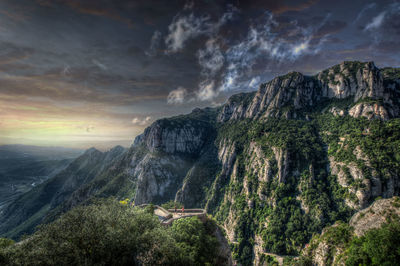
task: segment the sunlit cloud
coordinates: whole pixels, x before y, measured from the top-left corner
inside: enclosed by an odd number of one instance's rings
[[[132,119],[132,124],[135,125],[139,125],[143,126],[147,124],[151,121],[152,117],[151,116],[147,116],[143,118],[140,118],[136,117]]]
[[[181,87],[176,88],[178,89],[173,90],[168,94],[167,99],[167,103],[170,104],[181,104],[185,101],[184,100],[188,93],[186,88]]]
[[[209,100],[210,100],[217,96],[217,92],[215,90],[214,85],[215,87],[215,82],[212,80],[204,80],[206,81],[202,81],[199,85],[199,90],[195,93],[197,94],[197,98],[202,101]]]

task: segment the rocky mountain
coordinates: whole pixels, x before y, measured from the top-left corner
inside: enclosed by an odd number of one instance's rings
[[[6,217],[16,217],[19,209],[25,210],[25,217],[43,217],[40,211],[44,209],[48,219],[93,197],[115,196],[119,198],[129,197],[139,204],[152,202],[158,204],[171,200],[181,201],[187,207],[205,207],[225,229],[228,240],[232,246],[234,260],[244,265],[259,264],[270,254],[289,255],[299,255],[314,233],[320,233],[324,227],[332,225],[338,220],[348,221],[354,213],[367,207],[378,197],[389,198],[400,193],[400,101],[400,69],[392,68],[379,69],[371,62],[344,62],[312,76],[306,76],[297,72],[293,72],[260,85],[258,91],[234,95],[222,106],[215,108],[196,109],[189,114],[156,121],[134,140],[132,147],[114,156],[105,164],[96,159],[94,165],[85,163],[85,175],[79,179],[76,170],[61,173],[39,189],[44,191],[55,182],[59,192],[43,193],[50,196],[32,212],[22,196],[19,202],[24,208],[10,207]],[[10,218],[0,218],[0,232],[4,234],[13,228]],[[71,164],[78,167],[92,152],[94,157],[103,158],[107,155],[91,151]]]
[[[35,226],[41,223],[50,213],[55,211],[74,192],[83,185],[91,181],[95,176],[106,168],[124,152],[124,147],[117,146],[108,152],[103,153],[93,148],[88,150],[72,162],[63,170],[50,179],[37,186],[20,196],[4,209],[0,218],[0,233],[8,237],[18,238],[22,233],[31,233]]]

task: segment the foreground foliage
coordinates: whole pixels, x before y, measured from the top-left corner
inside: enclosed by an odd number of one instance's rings
[[[0,253],[0,265],[7,265],[194,265],[217,264],[217,258],[218,242],[212,234],[216,229],[215,224],[209,221],[204,224],[196,217],[176,221],[171,228],[162,227],[157,217],[144,210],[126,207],[113,200],[102,200],[88,206],[80,206],[75,208],[62,216],[54,222],[40,227],[38,231],[21,242],[14,244],[5,240],[1,240]]]
[[[354,238],[350,243],[348,248],[345,253],[346,258],[346,265],[397,265],[400,261],[400,221],[389,223],[384,225],[378,229],[373,229],[369,231],[363,236]]]

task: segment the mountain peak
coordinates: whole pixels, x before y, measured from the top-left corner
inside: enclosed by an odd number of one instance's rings
[[[100,151],[94,147],[92,147],[88,149],[83,153],[87,155],[95,153],[101,153],[101,151]]]
[[[256,119],[260,117],[291,117],[290,110],[297,110],[314,106],[319,103],[324,99],[330,99],[334,98],[339,99],[353,98],[353,102],[356,103],[364,99],[382,100],[386,106],[380,106],[372,107],[366,106],[365,110],[375,109],[390,108],[380,113],[387,113],[394,117],[400,113],[397,101],[397,84],[394,78],[400,76],[397,71],[390,69],[384,71],[385,75],[382,75],[380,69],[375,66],[374,62],[345,61],[319,72],[316,76],[306,76],[299,72],[293,71],[281,76],[279,76],[264,84],[261,84],[257,92],[253,95],[251,99],[240,94],[231,96],[227,102],[223,107],[218,119],[222,122],[234,119],[241,119],[245,118]],[[391,84],[388,83],[388,77],[390,77]]]

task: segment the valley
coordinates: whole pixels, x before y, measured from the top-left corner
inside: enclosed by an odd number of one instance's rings
[[[0,147],[0,210],[16,199],[17,197],[54,176],[62,170],[79,155],[83,151],[76,149],[55,148],[50,147],[50,148],[34,146],[14,145],[4,145]]]

